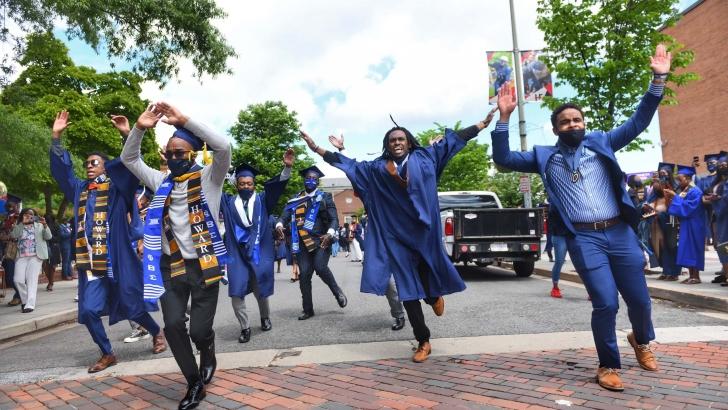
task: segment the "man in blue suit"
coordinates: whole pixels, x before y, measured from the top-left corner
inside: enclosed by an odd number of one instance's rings
[[[506,86],[499,90],[498,103],[500,118],[492,135],[493,157],[496,164],[516,171],[540,174],[552,206],[559,215],[568,231],[567,249],[592,301],[592,329],[599,360],[597,380],[601,387],[615,391],[622,391],[624,387],[617,372],[621,367],[615,331],[619,291],[627,304],[632,330],[627,337],[636,354],[640,366],[646,370],[657,371],[657,363],[648,343],[655,338],[651,317],[651,303],[643,273],[644,261],[635,230],[639,220],[639,216],[622,183],[622,172],[614,153],[623,148],[647,128],[661,100],[665,81],[670,69],[671,55],[660,44],[651,60],[653,79],[647,92],[634,113],[624,124],[608,132],[594,131],[586,134],[582,109],[574,104],[564,104],[554,110],[551,117],[554,133],[559,137],[555,146],[536,146],[529,152],[509,151],[508,121],[517,104],[512,90]]]

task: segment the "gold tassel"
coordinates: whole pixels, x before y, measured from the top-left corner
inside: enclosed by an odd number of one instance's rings
[[[206,166],[211,165],[213,161],[212,155],[208,152],[207,146],[206,142],[203,146],[203,164]]]

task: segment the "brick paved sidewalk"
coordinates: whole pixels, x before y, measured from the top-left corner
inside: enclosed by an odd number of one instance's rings
[[[217,372],[202,408],[314,408],[337,409],[360,408],[514,408],[564,408],[568,406],[607,409],[630,407],[639,408],[711,408],[728,409],[728,342],[658,344],[657,351],[661,369],[658,373],[644,372],[637,366],[632,352],[624,348],[622,377],[627,389],[622,393],[609,392],[598,387],[594,382],[596,353],[591,349],[448,357],[433,357],[423,365],[406,360],[387,360],[287,367],[245,368]],[[23,408],[137,409],[148,408],[175,408],[185,392],[180,373],[144,376],[106,377],[76,381],[56,381],[16,386],[0,385],[0,409]]]

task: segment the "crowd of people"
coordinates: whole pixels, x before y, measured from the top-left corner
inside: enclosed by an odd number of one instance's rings
[[[100,319],[108,315],[110,326],[123,319],[152,336],[152,353],[161,353],[168,345],[189,387],[178,408],[189,409],[199,405],[216,370],[214,322],[221,282],[225,285],[241,329],[239,342],[248,343],[252,332],[244,298],[252,292],[259,307],[262,331],[272,330],[270,297],[274,291],[273,275],[276,262],[289,259],[301,292],[302,311],[297,320],[314,318],[313,273],[329,288],[335,302],[343,309],[349,302],[328,265],[340,248],[362,263],[361,292],[387,297],[396,330],[403,328],[406,315],[418,344],[411,360],[424,363],[433,350],[421,300],[438,316],[444,315],[446,295],[464,291],[466,286],[441,244],[437,183],[449,160],[491,123],[496,109],[474,125],[458,131],[446,130],[443,138],[423,147],[408,129],[397,124],[383,135],[380,158],[360,162],[346,153],[343,137],[328,137],[335,150],[326,150],[301,130],[305,144],[328,163],[344,172],[364,205],[367,220],[341,224],[331,194],[318,189],[322,171],[314,166],[299,170],[304,182],[299,193],[288,199],[279,217],[271,216],[292,175],[296,156],[290,148],[282,158],[282,171],[256,189],[257,164],[241,163],[231,169],[231,141],[165,102],[149,105],[132,127],[126,117],[115,115],[110,119],[125,141],[120,158],[111,159],[101,152],[89,153],[84,163],[86,174],[80,178],[74,175],[71,157],[60,140],[69,123],[68,112],[60,111],[53,124],[50,152],[51,174],[67,199],[73,204],[72,232],[75,269],[78,279],[79,322],[85,325],[102,355],[88,370],[94,374],[118,362]],[[593,302],[592,325],[599,361],[596,381],[607,390],[624,390],[618,371],[621,367],[615,328],[618,291],[628,304],[633,331],[627,337],[642,368],[655,372],[659,368],[649,342],[655,338],[651,315],[651,303],[643,273],[644,260],[636,230],[640,222],[639,209],[627,192],[615,153],[637,137],[648,125],[661,99],[672,56],[660,45],[651,61],[653,80],[631,119],[615,130],[585,133],[583,109],[573,104],[564,104],[552,112],[553,133],[559,137],[556,146],[536,146],[530,153],[509,150],[509,119],[518,102],[508,83],[498,89],[498,121],[491,135],[494,162],[515,171],[540,173],[549,197],[552,225],[558,222],[561,230],[551,229],[558,257],[568,252]],[[644,201],[643,211],[665,209],[680,220],[680,236],[674,264],[700,270],[703,266],[690,241],[706,234],[690,218],[704,219],[703,199],[712,203],[717,224],[723,222],[725,174],[720,170],[708,196],[692,188],[690,176],[680,167],[675,185],[662,186],[663,196],[672,198],[670,204],[660,203],[660,178]],[[47,222],[30,212],[14,210],[9,241],[19,245],[14,257],[19,298],[25,309],[31,304],[29,272],[40,272],[39,260],[48,259],[47,243],[54,235]],[[145,163],[139,149],[146,132],[161,121],[176,127],[163,150],[166,169],[154,169]],[[148,315],[162,307],[163,329]],[[197,161],[198,151],[213,151],[213,161]],[[224,181],[230,180],[237,194],[223,194]],[[201,353],[198,364],[191,344]]]

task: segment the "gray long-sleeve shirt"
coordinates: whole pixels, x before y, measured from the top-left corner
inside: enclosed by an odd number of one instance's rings
[[[189,120],[185,125],[187,129],[204,141],[214,153],[214,159],[213,164],[202,169],[201,176],[201,187],[206,199],[210,211],[217,224],[223,184],[228,170],[231,164],[231,145],[228,139],[205,126],[193,120]],[[187,181],[175,183],[170,195],[171,201],[169,208],[170,225],[184,259],[194,259],[198,258],[192,239],[187,198]],[[145,132],[134,127],[127,139],[121,155],[122,163],[145,185],[156,191],[168,175],[160,171],[152,168],[143,162],[140,153],[141,142]],[[164,254],[170,255],[169,245],[165,235],[162,234],[162,250]]]

